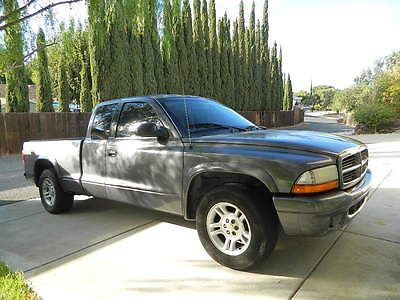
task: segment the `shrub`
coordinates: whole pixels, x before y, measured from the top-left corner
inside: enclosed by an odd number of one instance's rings
[[[13,273],[8,267],[1,263],[0,264],[0,300],[38,300],[40,299],[30,288],[25,281],[24,275],[21,273]]]
[[[365,124],[376,132],[379,127],[384,124],[389,123],[394,121],[396,113],[393,108],[388,105],[384,104],[376,103],[368,104],[360,106],[355,112],[354,117],[357,122]]]

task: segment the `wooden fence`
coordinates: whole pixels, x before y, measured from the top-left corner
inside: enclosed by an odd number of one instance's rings
[[[263,126],[270,128],[282,127],[291,126],[304,122],[304,110],[295,110],[293,111],[282,111],[268,112],[270,111],[260,112],[256,111],[240,112],[243,116],[255,124]]]
[[[83,137],[86,133],[86,129],[91,115],[90,113],[0,113],[0,155],[11,155],[20,153],[22,149],[22,145],[24,141],[31,140],[67,138]],[[304,113],[300,110],[294,111],[266,112],[241,112],[241,114],[255,124],[265,126],[269,128],[295,125],[304,121]]]
[[[17,154],[21,152],[23,142],[29,140],[67,138],[80,137],[85,136],[86,128],[90,118],[91,113],[0,113],[0,155],[4,155]]]

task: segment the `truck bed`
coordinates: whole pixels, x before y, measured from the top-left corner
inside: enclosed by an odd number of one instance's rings
[[[57,170],[56,171],[59,177],[60,182],[62,185],[75,182],[75,183],[79,183],[81,176],[81,151],[84,138],[70,138],[66,139],[62,139],[46,140],[25,142],[22,151],[25,161],[25,176],[29,179],[33,179],[35,174],[35,166],[38,166],[37,162],[41,160],[49,160]]]

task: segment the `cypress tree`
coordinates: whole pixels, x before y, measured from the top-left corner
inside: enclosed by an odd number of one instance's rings
[[[187,87],[187,92],[192,95],[198,95],[200,91],[199,77],[198,70],[198,64],[195,50],[193,42],[193,30],[191,9],[190,5],[189,0],[184,0],[183,4],[182,17],[182,23],[184,35],[184,40],[187,52],[187,56],[189,67],[189,75],[186,79]]]
[[[79,101],[80,105],[80,111],[83,112],[91,112],[93,108],[91,93],[91,88],[90,84],[91,80],[90,75],[90,67],[88,61],[84,60],[83,59],[82,65],[82,69],[80,75],[81,80],[80,95]]]
[[[279,62],[277,56],[277,46],[276,41],[271,51],[271,87],[270,85],[271,91],[271,110],[274,111],[280,110],[279,109],[280,88],[279,86]]]
[[[190,69],[187,51],[185,43],[184,30],[182,12],[180,7],[180,1],[175,1],[174,6],[175,6],[173,10],[175,15],[180,18],[174,22],[176,22],[176,39],[178,56],[179,62],[178,62],[180,77],[181,75],[181,85],[180,89],[181,93],[185,94],[189,94],[190,90],[188,86],[188,81]],[[177,13],[177,9],[179,6],[179,16]],[[179,3],[179,5],[177,8],[177,3]]]
[[[111,62],[110,49],[110,44],[107,31],[106,7],[105,0],[88,0],[89,39],[89,51],[91,71],[93,106],[102,101],[108,100],[113,98],[108,73]]]
[[[203,0],[202,5],[202,24],[203,36],[204,36],[203,40],[205,60],[205,65],[204,82],[204,86],[202,87],[204,96],[212,97],[212,70],[213,68],[211,56],[210,39],[209,17],[208,14],[207,1]]]
[[[174,21],[172,8],[170,0],[163,0],[163,24],[164,22],[162,45],[162,50],[164,67],[165,81],[165,89],[167,93],[178,93],[180,89],[180,82],[178,61],[176,45],[176,34],[174,31]]]
[[[287,80],[285,80],[284,98],[283,109],[286,110],[292,110],[293,99],[293,95],[292,86],[290,78],[290,74],[288,74]]]
[[[136,96],[143,95],[144,93],[143,65],[142,62],[143,61],[142,50],[142,46],[140,38],[136,30],[132,27],[130,37],[130,45],[131,53],[129,57],[130,59],[130,66],[132,81],[131,83],[132,87],[132,95]]]
[[[262,82],[263,78],[262,72],[263,74],[262,63],[262,49],[261,44],[262,46],[261,29],[261,25],[259,20],[257,20],[256,33],[256,62],[255,79],[256,93],[257,110],[262,111],[263,109],[262,101],[263,81]]]
[[[270,111],[272,108],[272,97],[271,93],[272,89],[271,84],[271,75],[270,54],[270,50],[268,45],[269,39],[269,32],[268,9],[268,0],[265,0],[264,4],[263,15],[261,30],[261,40],[262,38],[261,47],[261,70],[262,68],[261,75],[262,75],[261,79],[262,83],[261,96],[261,105],[264,110]]]
[[[235,85],[234,90],[234,97],[235,109],[240,110],[244,109],[243,108],[243,100],[240,95],[241,91],[242,83],[242,68],[240,64],[240,51],[239,30],[239,26],[237,20],[236,20],[233,25],[232,51],[233,55],[233,70],[234,68],[233,75]]]
[[[226,90],[227,88],[226,96],[228,100],[227,101],[230,107],[234,108],[235,106],[235,92],[234,94],[235,86],[235,72],[234,61],[232,45],[231,32],[231,27],[230,20],[228,19],[226,13],[225,16],[225,24],[226,48],[228,60],[228,72],[226,81]]]
[[[6,111],[11,112],[22,112],[29,111],[29,104],[27,80],[24,64],[24,56],[23,51],[24,43],[21,23],[17,23],[6,28],[4,34],[4,38],[6,51],[6,66],[12,66],[15,64],[17,67],[9,71],[5,74],[6,80]],[[3,13],[5,16],[9,15],[10,17],[6,19],[5,23],[8,24],[20,19],[20,13],[15,11],[19,10],[17,0],[2,0],[3,8]]]
[[[227,82],[229,74],[228,64],[228,55],[226,41],[225,18],[225,17],[218,20],[218,45],[220,56],[220,71],[221,83],[221,87],[218,92],[218,99],[227,106],[229,101],[227,94],[228,90]]]
[[[71,91],[69,86],[68,81],[66,70],[64,63],[65,59],[61,57],[57,74],[57,95],[59,106],[58,111],[61,112],[69,112],[69,105],[72,101],[71,100]],[[47,110],[43,110],[41,111],[45,111]]]
[[[151,16],[153,12],[147,13],[152,9],[150,4],[147,0],[143,2],[144,22],[142,42],[143,52],[143,68],[144,90],[144,94],[148,95],[157,93],[157,82],[155,72],[155,62],[153,44],[153,39],[152,18],[155,16]]]
[[[193,36],[194,42],[193,42],[196,58],[196,64],[192,67],[197,68],[198,80],[198,90],[196,94],[206,96],[207,94],[204,89],[207,84],[207,61],[205,55],[205,46],[203,30],[202,17],[201,4],[200,0],[193,0],[194,18],[194,26],[193,30],[194,30]]]
[[[36,92],[37,100],[36,107],[37,111],[42,112],[50,112],[54,111],[53,104],[52,94],[51,83],[50,75],[48,67],[48,59],[46,51],[44,48],[46,44],[45,36],[43,30],[40,28],[37,35],[36,43],[37,49],[41,49],[37,51],[38,59],[38,81],[36,84]]]
[[[215,0],[210,0],[209,7],[210,21],[209,26],[210,24],[210,58],[213,66],[212,71],[212,97],[218,98],[221,87],[220,66],[220,60],[218,50],[218,46],[217,41],[218,39],[217,34],[216,13],[215,4]]]
[[[278,110],[282,110],[283,108],[284,90],[284,78],[282,67],[282,48],[280,47],[278,62],[278,98]]]
[[[290,76],[290,74],[288,74],[287,83],[287,110],[292,110],[293,106],[293,93],[292,84]]]
[[[255,4],[253,1],[250,15],[249,28],[248,30],[247,49],[248,77],[248,91],[249,103],[251,103],[251,110],[257,110],[258,108],[257,94],[256,77],[257,62],[256,57],[256,40],[255,17]]]
[[[109,20],[110,24],[108,28],[108,34],[110,41],[110,52],[111,58],[110,63],[107,67],[108,71],[108,78],[110,86],[111,98],[123,98],[131,96],[133,92],[132,89],[132,79],[130,66],[126,59],[132,55],[128,38],[128,29],[126,17],[125,6],[123,5],[124,1],[113,1],[108,10],[110,15]]]
[[[163,69],[163,63],[160,48],[160,39],[158,31],[157,17],[158,11],[158,0],[145,0],[149,2],[149,11],[145,13],[149,15],[150,21],[150,26],[152,46],[153,50],[154,64],[154,71],[157,87],[157,93],[163,93],[165,90],[165,79]]]
[[[248,102],[249,98],[248,87],[248,69],[247,56],[246,37],[246,33],[244,13],[244,9],[243,0],[241,0],[239,10],[239,20],[238,24],[239,42],[239,54],[241,70],[241,78],[239,90],[239,97],[242,103],[241,109],[248,110],[250,106]]]

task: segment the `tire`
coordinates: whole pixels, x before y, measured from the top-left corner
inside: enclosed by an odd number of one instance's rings
[[[54,169],[45,169],[41,174],[39,180],[39,189],[41,200],[43,206],[49,213],[54,214],[58,214],[63,213],[68,211],[72,208],[73,204],[73,195],[65,193],[61,188],[59,184],[58,180],[55,174]]]
[[[248,190],[241,186],[227,185],[215,188],[203,196],[197,209],[196,216],[196,226],[199,237],[203,246],[208,253],[214,260],[223,265],[230,268],[240,270],[246,270],[266,259],[272,252],[276,245],[278,233],[278,221],[275,210],[271,202],[267,198],[259,199]]]

